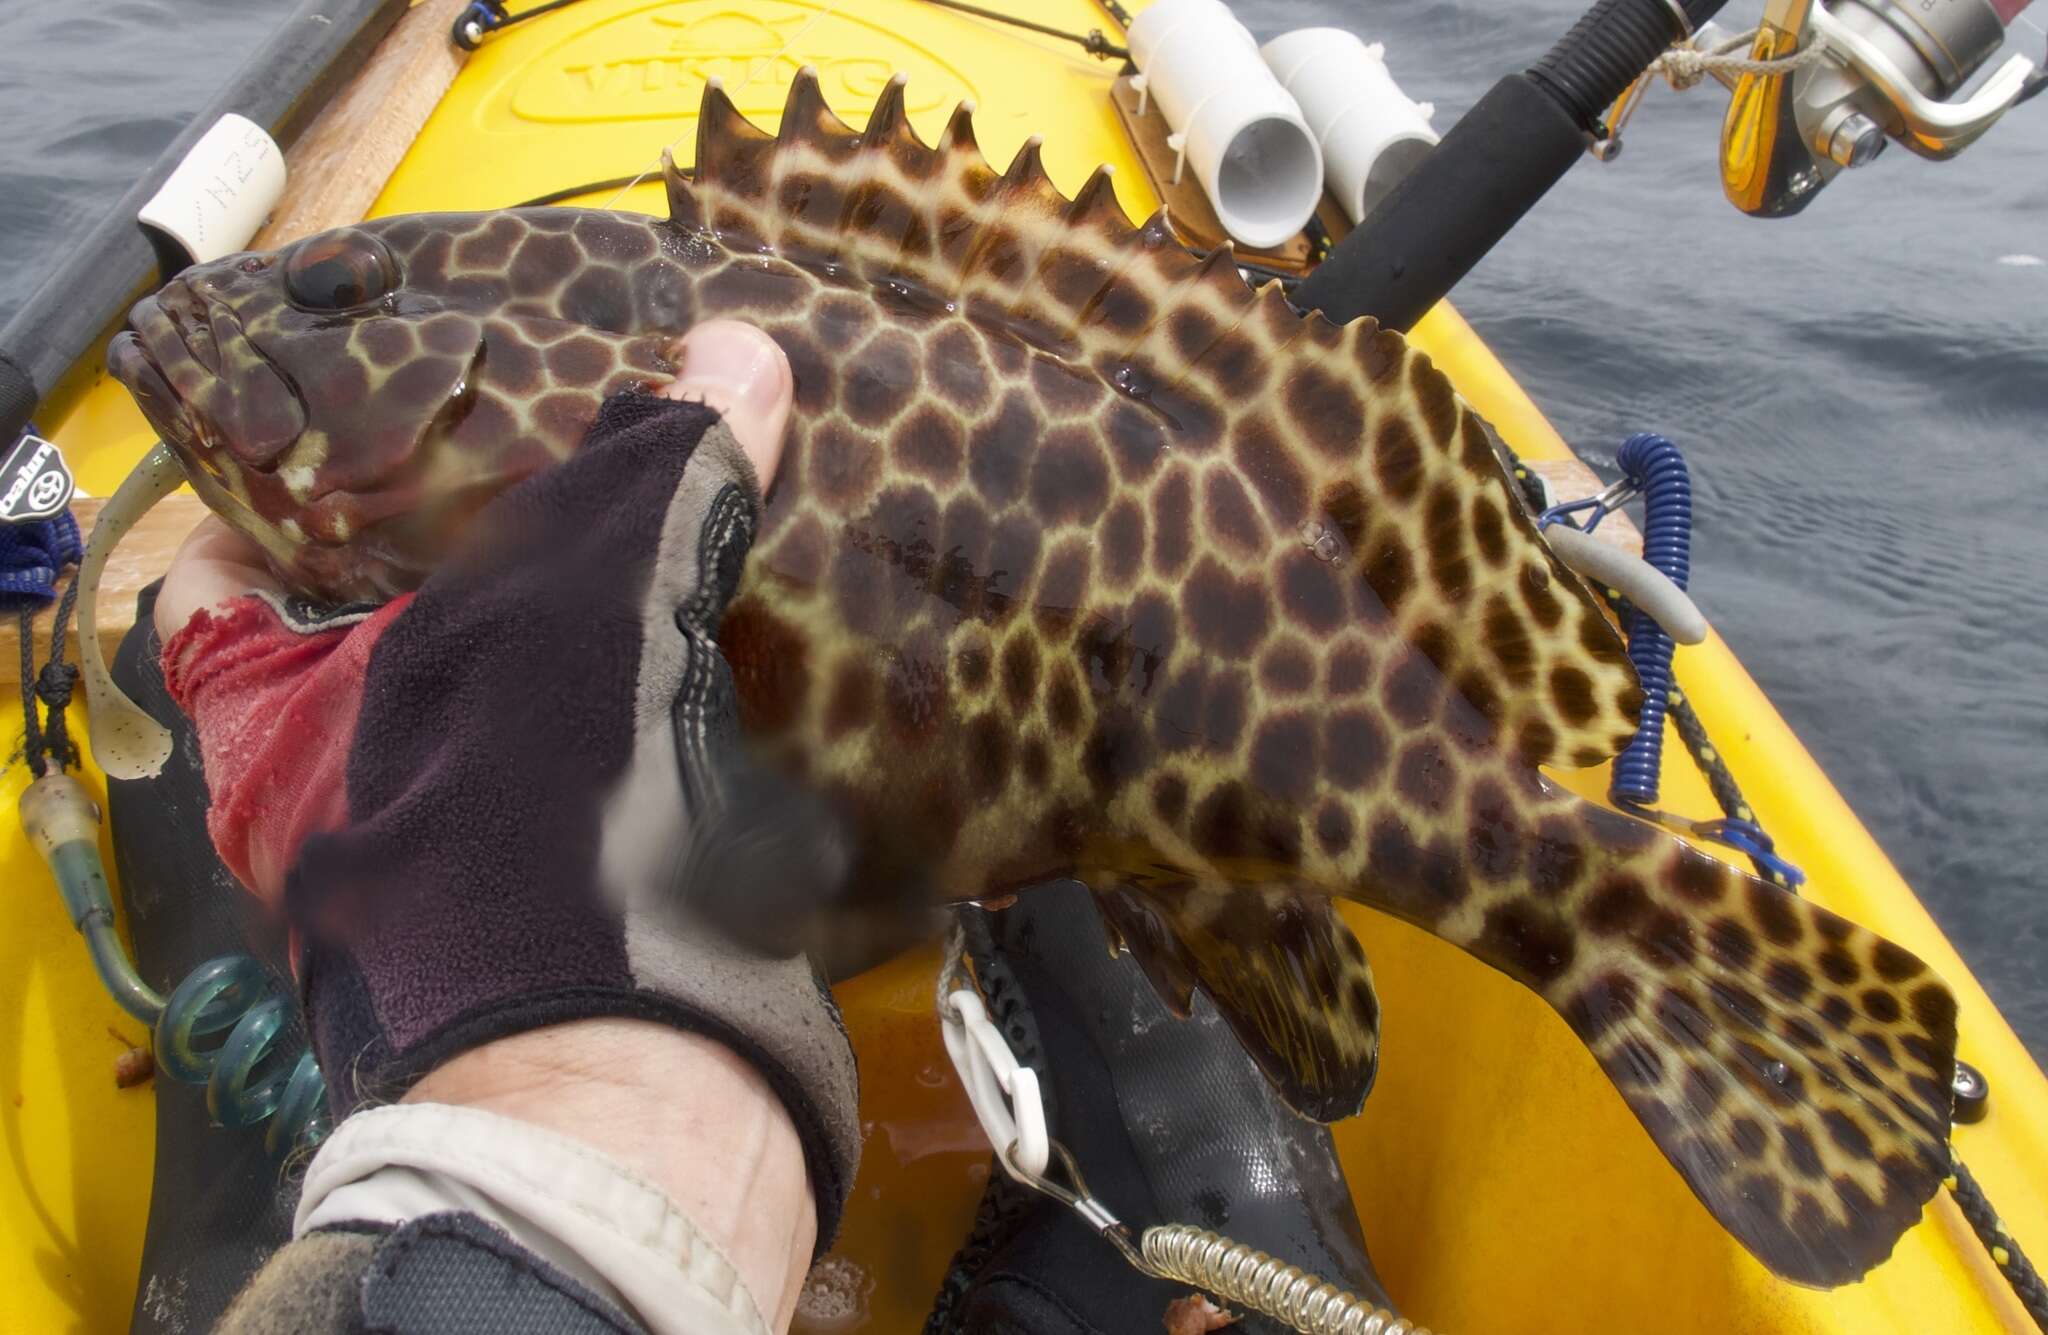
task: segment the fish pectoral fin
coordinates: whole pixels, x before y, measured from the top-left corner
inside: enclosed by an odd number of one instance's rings
[[[1108,885],[1096,893],[1102,912],[1170,1008],[1186,1016],[1195,986],[1208,995],[1256,1065],[1297,1113],[1320,1122],[1334,1122],[1360,1111],[1377,1069],[1379,1008],[1364,950],[1326,897],[1289,886],[1248,886],[1192,881],[1179,886]]]
[[[1698,929],[1675,914],[1652,914],[1631,925],[1568,990],[1547,996],[1590,1048],[1634,1114],[1712,1214],[1772,1271],[1798,1283],[1826,1288],[1856,1280],[1886,1257],[1951,1170],[1948,1145],[1956,1013],[1953,995],[1918,958],[1820,907],[1760,881],[1748,881],[1746,896],[1731,895]]]
[[[1131,955],[1169,1011],[1178,1019],[1189,1019],[1196,982],[1193,965],[1165,919],[1142,893],[1120,885],[1094,890],[1095,901],[1114,939]]]

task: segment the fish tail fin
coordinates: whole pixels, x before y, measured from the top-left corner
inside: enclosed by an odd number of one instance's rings
[[[1951,1169],[1949,1145],[1956,1024],[1955,997],[1920,958],[1831,912],[1674,840],[1648,838],[1652,826],[1600,809],[1587,810],[1612,859],[1582,877],[1569,899],[1569,964],[1539,989],[1586,1043],[1633,1112],[1708,1209],[1772,1271],[1804,1285],[1831,1286],[1854,1281],[1885,1258]],[[1528,897],[1488,908],[1479,955],[1519,976],[1514,956],[1547,930]]]
[[[1326,897],[1289,886],[1238,887],[1227,883],[1189,882],[1166,886],[1109,885],[1097,890],[1097,902],[1110,926],[1135,957],[1170,1009],[1185,1017],[1196,986],[1208,995],[1256,1064],[1297,1113],[1320,1122],[1336,1121],[1360,1111],[1377,1070],[1379,1005],[1363,949]]]

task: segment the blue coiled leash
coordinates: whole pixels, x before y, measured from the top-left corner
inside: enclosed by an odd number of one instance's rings
[[[1616,453],[1623,479],[1596,496],[1548,508],[1540,518],[1544,526],[1567,522],[1567,516],[1587,512],[1581,532],[1591,533],[1606,515],[1638,496],[1644,507],[1642,560],[1683,592],[1689,586],[1692,509],[1691,478],[1679,447],[1660,434],[1639,433],[1628,438]],[[1643,609],[1625,601],[1618,604],[1628,652],[1643,693],[1637,732],[1613,761],[1609,794],[1615,804],[1640,809],[1654,807],[1659,797],[1665,724],[1675,705],[1676,688],[1672,667],[1675,644],[1668,630]],[[1746,853],[1762,875],[1787,888],[1795,888],[1805,880],[1802,870],[1777,854],[1770,836],[1741,808],[1731,809],[1724,819],[1689,823],[1691,832]]]
[[[1684,591],[1689,583],[1692,500],[1689,473],[1678,447],[1662,436],[1642,432],[1623,442],[1616,461],[1630,487],[1641,495],[1644,508],[1643,559]],[[1636,736],[1613,762],[1610,795],[1616,802],[1642,806],[1653,805],[1658,798],[1665,722],[1672,683],[1673,639],[1644,611],[1631,606],[1622,615],[1628,650],[1644,694]]]
[[[107,992],[126,1012],[153,1028],[155,1066],[176,1081],[206,1085],[209,1114],[221,1126],[244,1127],[267,1121],[265,1146],[273,1155],[320,1140],[326,1134],[325,1081],[309,1047],[292,1056],[276,1051],[293,1018],[291,1000],[272,989],[267,969],[247,954],[221,956],[198,966],[164,999],[139,976],[120,941],[98,842],[100,813],[82,784],[64,771],[80,759],[64,723],[77,670],[65,661],[65,641],[75,593],[75,580],[63,591],[52,627],[50,661],[34,672],[31,614],[57,596],[56,574],[79,559],[78,527],[68,512],[35,525],[0,525],[0,601],[18,606],[23,659],[24,759],[35,778],[19,800],[23,827],[51,869],[76,929],[83,935]],[[225,1033],[216,1047],[206,1043]]]

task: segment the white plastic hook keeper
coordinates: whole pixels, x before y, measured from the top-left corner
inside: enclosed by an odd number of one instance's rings
[[[1173,133],[1168,140],[1195,175],[1229,235],[1254,249],[1278,246],[1297,233],[1311,217],[1322,192],[1323,166],[1318,144],[1299,108],[1260,58],[1257,42],[1220,0],[1161,0],[1135,17],[1126,36],[1132,59],[1140,71],[1133,84],[1147,101],[1155,101]]]
[[[242,250],[254,236],[281,198],[287,177],[283,153],[262,127],[237,114],[225,114],[198,140],[163,185],[137,215],[140,222],[176,243],[198,264]]]
[[[1437,144],[1439,137],[1429,124],[1435,107],[1411,100],[1396,84],[1384,61],[1384,47],[1378,43],[1368,45],[1351,32],[1332,28],[1312,28],[1287,33],[1268,42],[1260,53],[1276,78],[1299,106],[1319,145],[1328,188],[1355,223],[1360,220]]]
[[[1020,1181],[1043,1176],[1049,1163],[1050,1139],[1036,1073],[1018,1062],[1000,1031],[991,1022],[980,997],[966,986],[947,992],[942,985],[939,1009],[943,1042],[980,1123],[1008,1174]]]

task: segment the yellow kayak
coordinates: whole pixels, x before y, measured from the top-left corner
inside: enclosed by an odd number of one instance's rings
[[[1886,1261],[1860,1283],[1825,1293],[1778,1281],[1717,1226],[1651,1142],[1577,1037],[1534,995],[1426,933],[1349,906],[1344,910],[1373,959],[1386,1019],[1380,1077],[1363,1114],[1335,1130],[1378,1271],[1405,1316],[1459,1335],[1574,1330],[1857,1332],[2026,1331],[2033,1325],[1951,1197],[1940,1193]],[[651,174],[564,202],[666,213],[656,160],[665,145],[687,162],[702,86],[715,76],[755,124],[773,127],[795,72],[815,65],[833,108],[857,125],[895,72],[907,73],[910,119],[929,143],[957,102],[972,98],[986,156],[1004,163],[1029,135],[1043,136],[1045,168],[1068,195],[1106,161],[1126,212],[1141,219],[1159,204],[1110,94],[1117,68],[1065,42],[910,0],[590,0],[494,35],[470,58],[378,198],[373,214],[506,206],[594,180]],[[8,1171],[0,1174],[0,1330],[122,1329],[133,1306],[155,1148],[153,1091],[115,1086],[111,1063],[137,1028],[106,996],[37,855],[11,821],[0,840],[7,896],[0,948],[0,1104]],[[1995,1090],[1985,1120],[1956,1128],[1953,1142],[2022,1241],[2048,1236],[2048,1082],[1932,919],[1724,643],[1715,638],[1677,653],[1676,678],[1784,855],[1808,871],[1811,898],[1917,952],[1947,980],[1961,1004],[1960,1054]],[[855,978],[837,990],[861,1060],[866,1155],[836,1253],[876,1332],[917,1330],[984,1187],[990,1154],[945,1059],[931,1005],[937,951],[928,948]],[[90,495],[108,496],[153,440],[125,391],[95,368],[75,374],[39,415]],[[1570,452],[1536,406],[1453,309],[1438,306],[1412,336],[1525,460],[1558,460]],[[1664,807],[1702,820],[1720,812],[1677,739],[1665,747]],[[1033,0],[1031,19],[1076,33],[1110,25],[1092,0]],[[1586,797],[1606,792],[1604,767],[1555,776]],[[27,777],[14,767],[0,796],[10,810]]]

